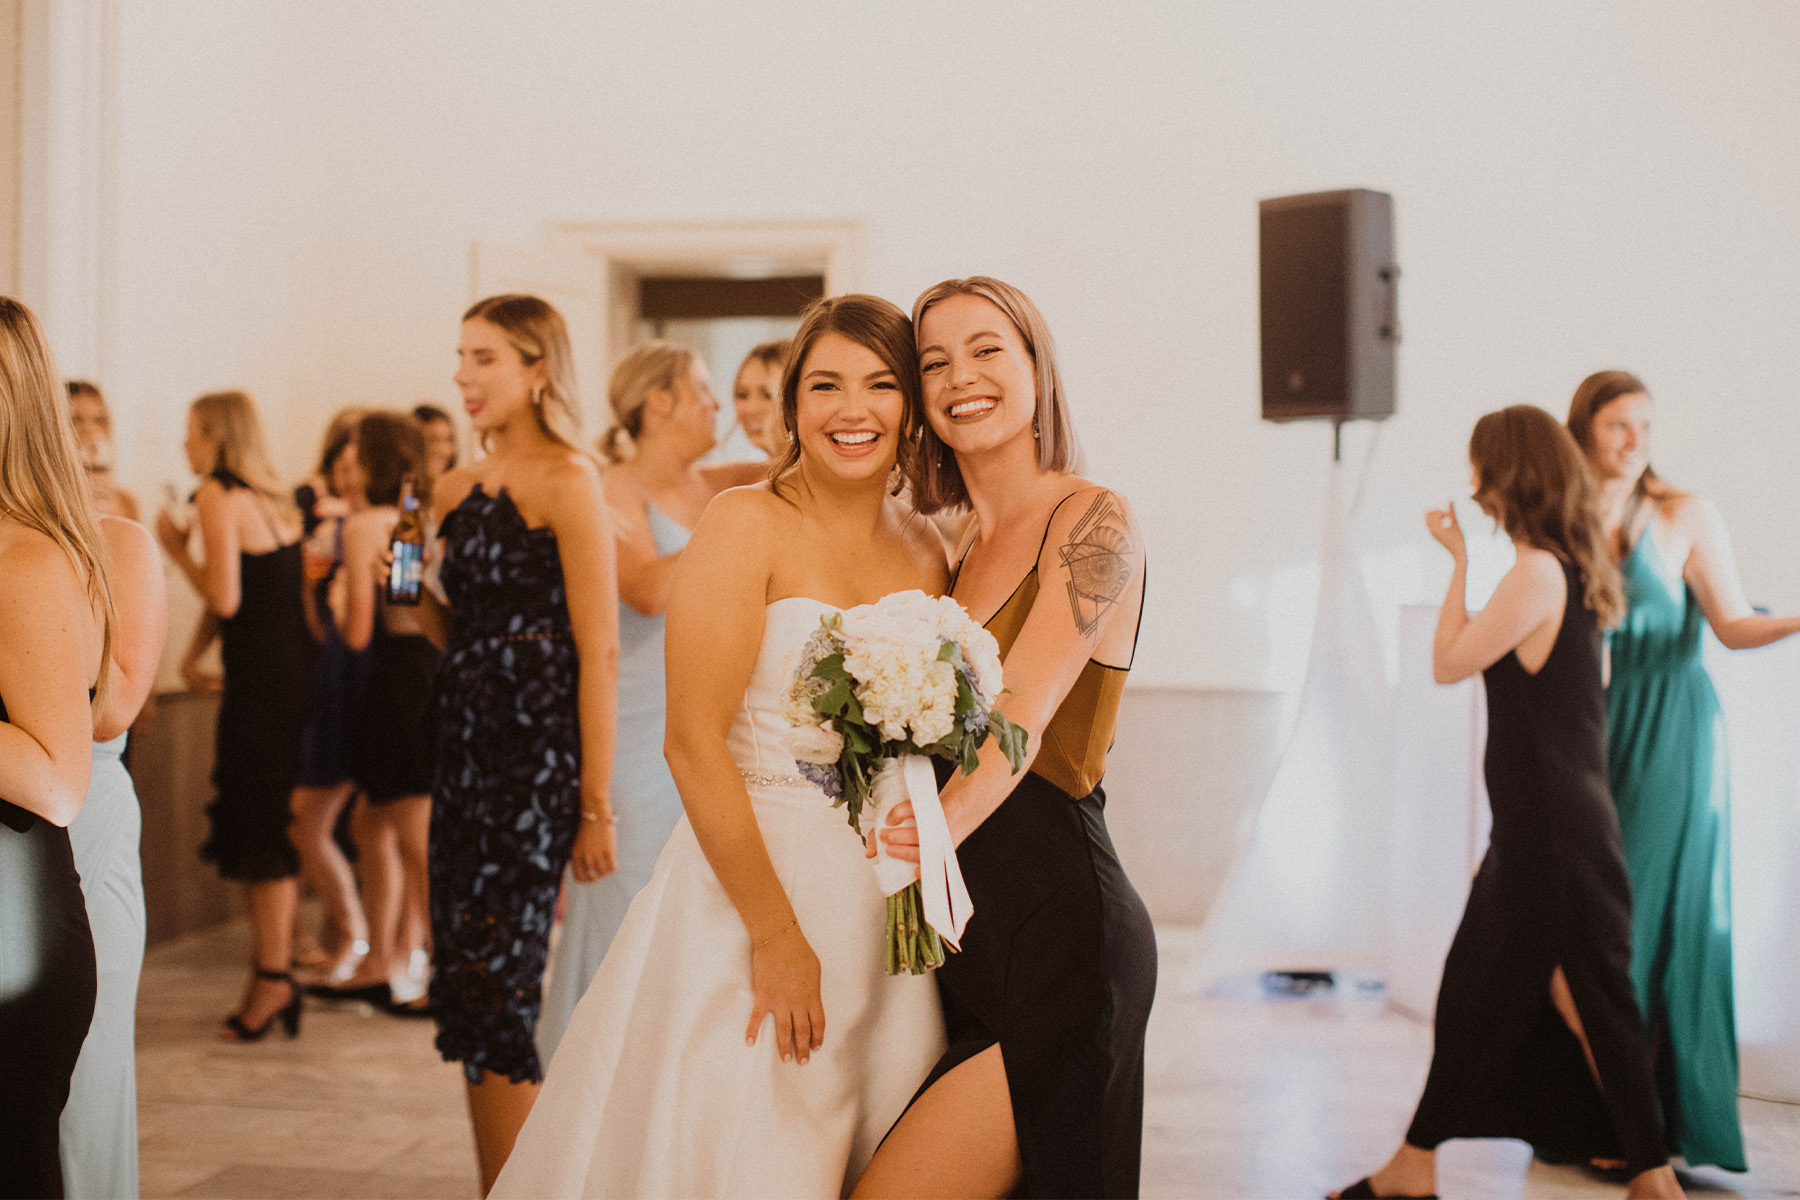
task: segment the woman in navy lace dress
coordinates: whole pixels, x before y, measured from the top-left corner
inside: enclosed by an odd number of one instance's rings
[[[611,534],[596,464],[580,450],[568,337],[560,313],[536,296],[508,295],[483,300],[464,314],[456,379],[472,424],[489,451],[480,462],[445,474],[435,485],[447,610],[427,598],[419,615],[443,651],[438,674],[438,753],[428,854],[435,969],[430,998],[442,1055],[464,1065],[484,1195],[511,1150],[544,1075],[534,1044],[550,930],[561,875],[572,859],[576,879],[586,882],[612,871],[616,853],[609,796],[618,650],[616,577]]]

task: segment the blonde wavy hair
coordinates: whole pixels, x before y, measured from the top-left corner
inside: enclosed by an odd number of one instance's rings
[[[581,454],[581,428],[572,351],[566,323],[558,309],[538,296],[514,293],[492,296],[476,302],[463,314],[463,322],[480,319],[498,328],[528,366],[544,363],[546,385],[532,398],[541,431],[553,441]]]
[[[286,504],[289,499],[281,480],[271,463],[264,429],[252,398],[242,390],[228,390],[204,394],[192,402],[190,411],[204,433],[218,443],[218,451],[208,475],[223,475],[260,493],[279,504]]]
[[[611,463],[623,463],[634,455],[636,439],[641,435],[646,400],[650,391],[660,388],[672,389],[680,378],[692,369],[695,358],[694,352],[661,340],[655,340],[633,348],[613,369],[608,386],[608,400],[613,416],[612,422],[599,440],[598,450]]]
[[[67,394],[59,379],[49,347],[34,313],[18,300],[0,295],[0,513],[51,538],[69,558],[101,622],[102,654],[95,703],[103,703],[109,689],[115,622],[108,555],[72,431]]]

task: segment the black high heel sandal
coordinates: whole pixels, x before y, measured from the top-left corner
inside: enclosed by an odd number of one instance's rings
[[[254,968],[254,977],[267,981],[288,983],[291,991],[291,998],[288,1004],[274,1013],[259,1027],[252,1029],[243,1020],[241,1014],[233,1014],[224,1020],[223,1025],[240,1043],[253,1043],[262,1040],[279,1019],[289,1039],[294,1039],[298,1034],[304,993],[290,971],[271,971],[259,966]]]
[[[1370,1177],[1365,1176],[1338,1193],[1340,1200],[1437,1200],[1436,1192],[1426,1196],[1407,1196],[1381,1197],[1374,1191]]]

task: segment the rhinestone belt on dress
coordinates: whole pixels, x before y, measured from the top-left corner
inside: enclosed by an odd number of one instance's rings
[[[817,785],[798,775],[746,770],[740,768],[740,774],[746,782],[761,786],[778,787],[816,787]]]

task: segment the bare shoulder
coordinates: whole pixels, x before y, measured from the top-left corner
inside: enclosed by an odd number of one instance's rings
[[[346,519],[344,527],[345,542],[361,545],[384,541],[398,515],[394,508],[384,505],[369,508],[354,514]]]
[[[921,514],[909,503],[898,498],[890,498],[889,503],[896,528],[917,569],[936,580],[936,591],[942,591],[948,584],[949,565],[946,546],[936,527],[929,518]]]
[[[790,529],[799,521],[799,511],[794,505],[774,494],[767,482],[725,489],[709,502],[696,529],[706,528],[710,534],[762,540]]]
[[[1533,546],[1517,547],[1515,562],[1509,573],[1517,575],[1520,581],[1533,589],[1560,590],[1564,584],[1563,561],[1549,550]]]
[[[1669,526],[1692,539],[1702,538],[1723,524],[1716,505],[1703,497],[1692,493],[1670,493],[1658,502],[1658,515]]]
[[[160,562],[159,551],[154,538],[146,528],[136,520],[116,515],[105,515],[100,518],[100,529],[115,569],[136,571],[148,564],[155,569],[160,578]]]
[[[458,467],[447,472],[436,480],[433,487],[433,508],[440,519],[456,508],[471,492],[477,480],[473,467]]]
[[[20,629],[22,615],[55,612],[72,603],[80,610],[86,609],[86,595],[73,563],[60,546],[48,535],[9,519],[0,519],[0,558],[7,575],[7,585],[0,588],[0,625],[10,629]]]
[[[1124,495],[1112,488],[1077,479],[1077,486],[1060,501],[1049,524],[1045,541],[1044,556],[1054,560],[1059,550],[1082,546],[1084,555],[1104,551],[1136,562],[1142,559],[1142,539],[1133,509]]]
[[[601,474],[601,484],[608,503],[621,510],[634,512],[642,508],[647,502],[647,493],[632,464],[628,462],[613,465]]]

